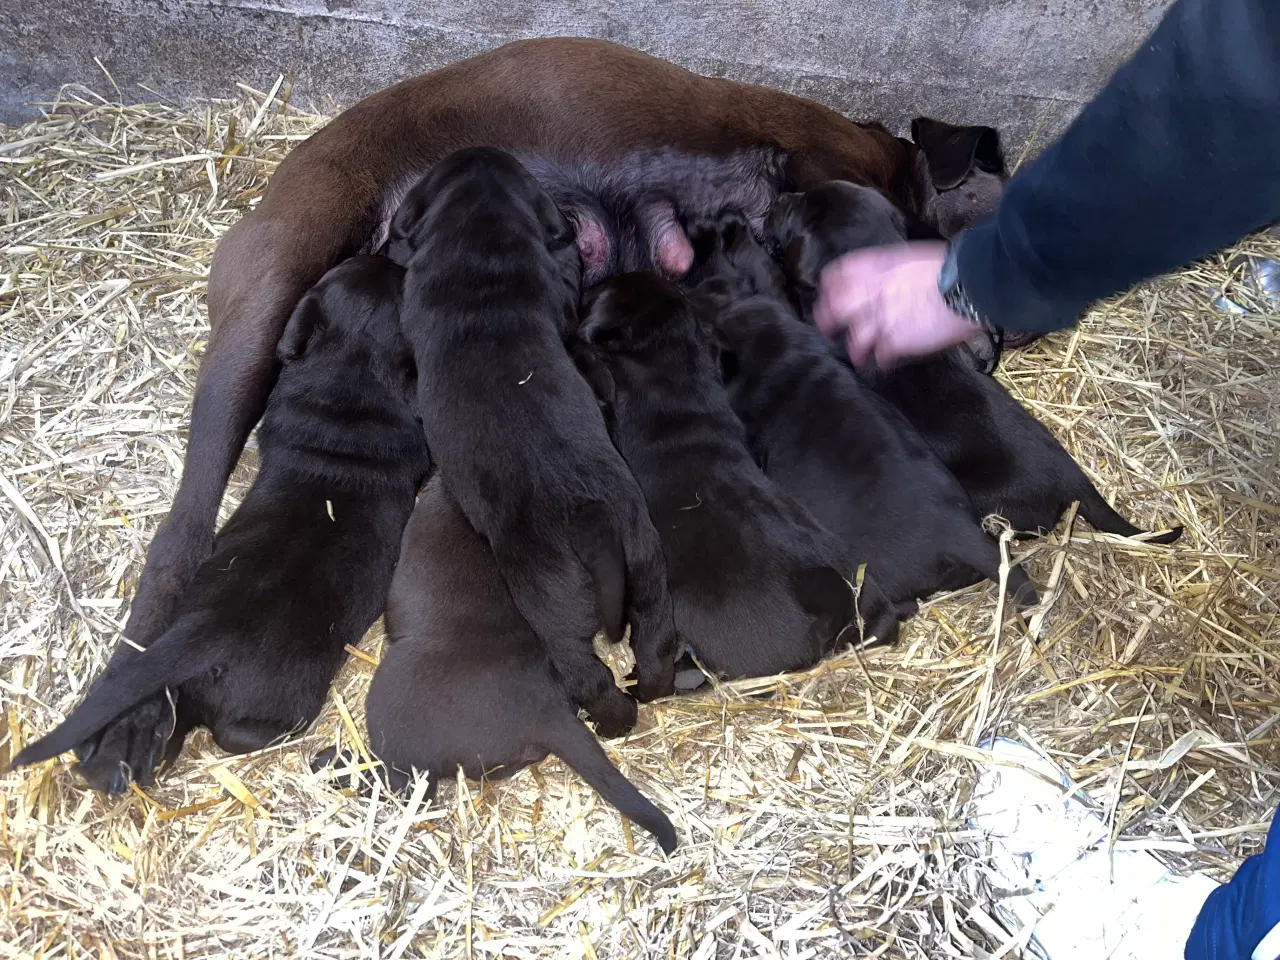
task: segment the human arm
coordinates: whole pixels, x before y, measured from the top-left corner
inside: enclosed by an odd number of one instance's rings
[[[1280,217],[1280,4],[1272,0],[1177,0],[1154,33],[1052,147],[1009,182],[995,215],[954,240],[960,284],[979,314],[1007,332],[1046,332],[1070,325],[1092,301],[1207,254]],[[824,275],[816,316],[827,333],[848,332],[855,362],[874,354],[880,363],[944,348],[969,337],[974,330],[948,310],[936,288],[942,248],[910,244],[897,249],[856,252],[831,265]]]

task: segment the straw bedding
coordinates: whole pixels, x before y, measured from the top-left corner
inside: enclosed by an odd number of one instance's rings
[[[1048,597],[1031,627],[1001,616],[990,584],[927,605],[895,649],[848,654],[809,673],[745,683],[643,709],[637,732],[609,752],[676,823],[683,845],[670,860],[554,760],[502,784],[444,786],[438,802],[345,796],[308,771],[308,757],[334,740],[360,745],[363,695],[382,643],[376,627],[341,675],[328,710],[303,742],[229,759],[198,735],[157,787],[111,799],[77,790],[66,759],[0,779],[0,957],[382,956],[639,957],[976,957],[1017,955],[1022,933],[999,926],[983,871],[984,839],[966,826],[965,805],[985,734],[1021,737],[1064,765],[1112,827],[1116,845],[1147,845],[1181,869],[1227,872],[1258,847],[1280,792],[1280,479],[1280,325],[1252,270],[1250,257],[1280,257],[1280,241],[1266,236],[1095,309],[1077,331],[1008,358],[1001,377],[1066,444],[1122,512],[1150,526],[1184,523],[1188,532],[1174,549],[1134,545],[1069,525],[1047,540],[1012,544]],[[176,488],[197,361],[207,336],[202,290],[216,238],[255,203],[280,156],[324,121],[289,108],[281,85],[202,107],[118,107],[85,90],[68,90],[42,121],[0,132],[0,762],[62,718],[108,659],[152,533]],[[251,448],[227,496],[233,504],[252,474]]]

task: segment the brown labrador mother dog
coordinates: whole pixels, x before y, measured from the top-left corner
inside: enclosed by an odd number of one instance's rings
[[[612,168],[649,153],[726,158],[761,145],[774,145],[788,156],[785,173],[793,189],[805,190],[835,178],[871,185],[889,196],[926,232],[956,224],[955,210],[981,214],[974,192],[995,199],[1004,168],[995,131],[985,127],[957,128],[928,121],[912,125],[918,146],[874,125],[859,125],[816,103],[769,89],[696,75],[676,66],[603,40],[555,38],[521,41],[394,86],[359,102],[294,150],[276,171],[260,205],[224,235],[213,258],[207,293],[212,333],[197,382],[183,478],[170,513],[152,541],[124,634],[144,647],[168,627],[175,602],[211,550],[219,500],[248,435],[260,416],[276,373],[275,345],[296,301],[325,271],[347,255],[375,249],[401,196],[441,158],[463,147],[486,145],[541,156],[554,163]],[[679,183],[647,184],[647,194],[664,194],[683,213]]]

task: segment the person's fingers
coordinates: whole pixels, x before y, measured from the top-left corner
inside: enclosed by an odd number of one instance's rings
[[[819,299],[815,302],[813,314],[814,323],[818,330],[827,336],[831,336],[835,325],[829,308],[826,301],[819,293]]]
[[[871,355],[876,343],[878,332],[878,325],[874,316],[866,316],[858,323],[849,325],[845,338],[846,346],[850,359],[856,367],[864,366]]]
[[[838,332],[838,327],[863,314],[870,303],[879,301],[897,272],[918,260],[930,258],[934,253],[933,244],[916,243],[868,248],[850,253],[838,258],[823,269],[819,280],[818,303],[821,307],[822,322],[819,328],[832,335]],[[819,312],[815,310],[815,323]]]
[[[888,371],[896,367],[902,356],[895,350],[890,340],[883,337],[876,341],[873,354],[877,369],[881,371]]]
[[[916,243],[857,251],[833,261],[821,274],[813,320],[820,331],[832,339],[843,338],[851,360],[859,367],[874,363],[881,368],[890,368],[907,357],[929,353],[950,346],[965,334],[968,322],[950,311],[937,290],[937,274],[945,248],[942,244]]]
[[[835,337],[844,327],[858,320],[865,309],[869,294],[874,295],[883,281],[873,251],[858,251],[838,259],[824,269],[820,277],[817,305],[815,309],[815,323],[824,334]]]

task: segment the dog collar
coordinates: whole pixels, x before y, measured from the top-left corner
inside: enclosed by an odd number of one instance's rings
[[[967,295],[960,280],[957,259],[957,244],[954,238],[948,245],[939,273],[938,288],[943,300],[951,311],[981,330],[988,338],[991,349],[991,356],[981,372],[992,374],[1001,360],[1004,342],[1004,332],[981,313]]]

